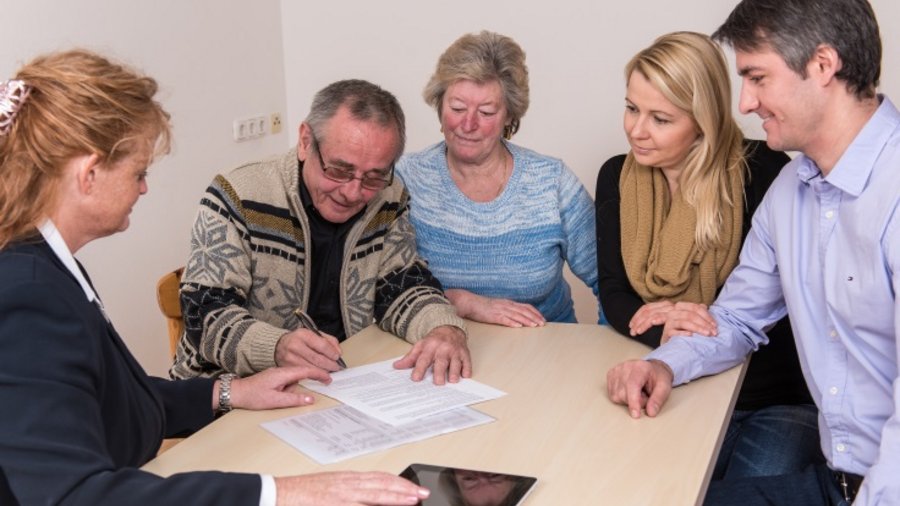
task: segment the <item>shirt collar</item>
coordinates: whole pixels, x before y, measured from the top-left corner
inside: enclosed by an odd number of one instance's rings
[[[855,197],[862,193],[879,156],[894,132],[900,127],[900,114],[890,100],[883,95],[879,95],[880,105],[876,111],[840,158],[833,169],[825,179],[832,185]],[[804,157],[797,171],[799,177],[802,181],[807,182],[819,174],[820,170],[813,161]]]
[[[41,234],[52,250],[64,265],[76,279],[84,292],[89,302],[100,302],[91,286],[86,279],[60,233],[53,222],[49,218],[38,227]]]

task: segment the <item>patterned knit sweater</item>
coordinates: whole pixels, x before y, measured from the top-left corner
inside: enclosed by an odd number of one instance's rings
[[[576,322],[570,288],[562,276],[564,262],[568,262],[571,270],[597,294],[596,248],[593,201],[579,180],[561,161],[509,143],[504,144],[513,156],[513,171],[503,192],[491,202],[477,203],[466,197],[451,179],[446,158],[446,144],[441,142],[418,153],[405,155],[397,164],[397,172],[408,188],[412,198],[410,218],[416,230],[418,251],[446,289],[461,288],[483,296],[509,299],[534,305],[549,322]]]
[[[192,230],[191,253],[182,278],[181,303],[186,326],[170,374],[174,378],[217,375],[225,371],[246,375],[274,366],[274,349],[280,337],[299,325],[292,313],[297,307],[306,310],[310,293],[310,263],[308,255],[309,223],[299,196],[299,165],[295,149],[280,157],[240,166],[226,176],[217,176],[206,192]],[[438,282],[415,252],[415,233],[408,220],[408,194],[399,180],[375,196],[347,236],[340,281],[342,316],[347,335],[354,334],[376,321],[383,330],[415,342],[440,325],[465,326],[445,297]]]

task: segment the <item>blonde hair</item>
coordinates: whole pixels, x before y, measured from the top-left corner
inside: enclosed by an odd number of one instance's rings
[[[155,155],[168,151],[171,137],[168,113],[153,99],[158,87],[156,81],[96,54],[83,50],[72,50],[38,57],[20,69],[15,78],[24,81],[31,89],[30,94],[21,107],[8,134],[0,138],[0,249],[12,241],[36,234],[37,222],[52,211],[63,169],[67,162],[77,156],[96,154],[102,167],[111,168],[119,161],[152,143]]]
[[[734,120],[731,110],[731,92],[727,64],[721,49],[708,36],[693,32],[675,32],[658,37],[652,45],[641,51],[628,62],[625,69],[626,80],[635,72],[639,72],[653,84],[671,103],[691,116],[701,135],[688,152],[684,169],[679,178],[679,188],[686,202],[696,210],[697,220],[695,239],[701,250],[719,245],[722,238],[722,208],[733,205],[729,185],[731,171],[739,171],[742,192],[746,172],[746,165],[742,132]]]
[[[423,97],[428,104],[435,108],[440,118],[443,96],[450,85],[459,80],[470,80],[482,84],[495,80],[500,84],[507,112],[509,123],[504,127],[503,137],[509,139],[518,131],[521,121],[529,106],[528,70],[525,61],[525,54],[521,47],[511,38],[494,32],[484,31],[477,34],[468,34],[464,35],[451,44],[440,57],[435,70],[424,90]]]

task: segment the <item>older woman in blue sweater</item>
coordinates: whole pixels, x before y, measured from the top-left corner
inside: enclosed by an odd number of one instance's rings
[[[515,327],[543,325],[546,321],[576,322],[569,284],[561,277],[564,262],[594,293],[598,293],[593,203],[583,185],[561,160],[548,157],[509,142],[528,107],[528,76],[524,52],[513,39],[485,31],[462,36],[444,52],[424,92],[424,99],[437,110],[445,140],[420,152],[404,156],[395,168],[412,195],[411,220],[416,229],[419,254],[426,259],[460,315],[472,320]]]

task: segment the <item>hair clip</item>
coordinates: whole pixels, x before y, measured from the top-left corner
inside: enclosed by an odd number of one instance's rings
[[[0,84],[0,136],[4,136],[8,134],[12,127],[15,118],[18,112],[30,94],[31,87],[27,85],[21,80],[9,80]]]

